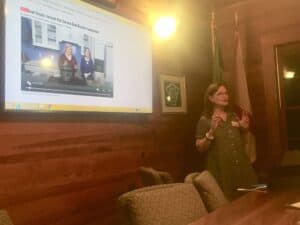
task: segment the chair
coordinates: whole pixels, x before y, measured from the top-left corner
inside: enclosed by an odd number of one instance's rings
[[[6,211],[7,210],[0,210],[0,225],[13,225],[12,221],[11,220]]]
[[[161,179],[163,184],[167,184],[174,183],[174,181],[172,177],[168,172],[162,171],[158,171],[158,173]]]
[[[207,211],[195,187],[191,184],[177,183],[165,184],[142,188],[123,194],[118,199],[118,204],[121,212],[123,224],[130,225],[185,225],[194,221],[207,213]]]
[[[210,212],[223,205],[229,202],[217,182],[213,176],[209,171],[205,170],[203,172],[199,173],[194,173],[190,174],[185,178],[185,182],[192,182],[198,191],[201,197],[202,198],[207,209]]]
[[[141,176],[142,182],[144,186],[148,186],[162,184],[166,184],[173,183],[173,179],[169,173],[164,171],[159,171],[149,167],[140,167],[138,171]]]
[[[189,174],[185,177],[184,182],[185,183],[189,183],[193,184],[194,180],[194,178],[200,174],[200,172],[194,172]]]

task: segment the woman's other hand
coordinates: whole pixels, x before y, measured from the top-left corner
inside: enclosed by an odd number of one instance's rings
[[[249,117],[246,111],[243,110],[242,112],[242,116],[240,121],[239,119],[239,124],[241,128],[247,130],[249,127]]]

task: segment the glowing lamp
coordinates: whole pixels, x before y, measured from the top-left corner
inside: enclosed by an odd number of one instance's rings
[[[295,72],[293,71],[284,71],[284,78],[287,79],[293,79],[295,76]]]
[[[161,39],[167,39],[171,37],[176,31],[176,25],[177,27],[176,19],[172,17],[166,16],[167,17],[163,17],[159,18],[155,24],[154,29],[156,35]]]

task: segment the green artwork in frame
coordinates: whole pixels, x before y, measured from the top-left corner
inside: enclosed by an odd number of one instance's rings
[[[180,83],[175,81],[165,81],[163,85],[164,85],[164,91],[165,103],[167,107],[180,107],[182,106],[181,97],[180,87]]]
[[[187,111],[186,108],[186,96],[185,77],[183,76],[179,76],[167,75],[161,74],[160,77],[161,98],[162,104],[162,112],[171,113],[184,113]]]

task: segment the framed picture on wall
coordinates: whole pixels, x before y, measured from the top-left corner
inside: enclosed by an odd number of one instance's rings
[[[160,91],[161,95],[162,111],[164,113],[185,113],[187,112],[186,99],[186,87],[185,76],[177,76],[164,74],[160,74]]]

